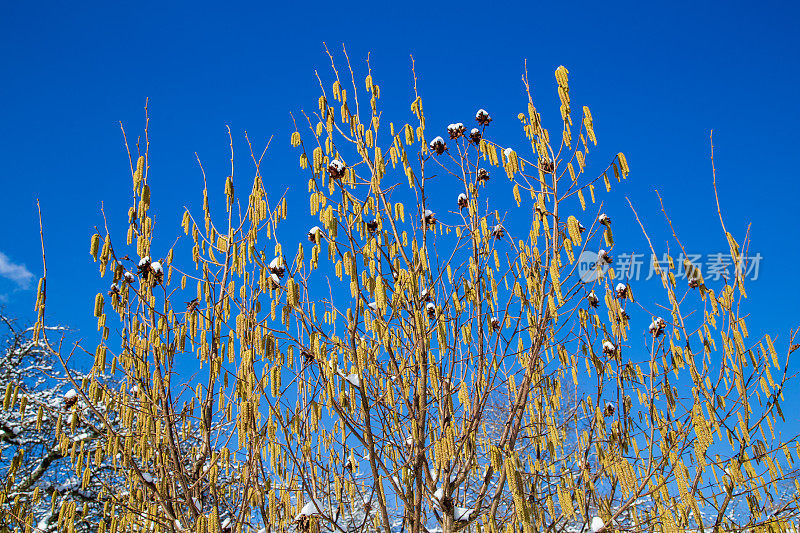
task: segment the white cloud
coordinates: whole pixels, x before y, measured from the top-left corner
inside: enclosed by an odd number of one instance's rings
[[[0,251],[0,277],[4,277],[16,283],[21,289],[25,289],[29,288],[34,277],[34,275],[22,264],[15,264],[4,254]]]

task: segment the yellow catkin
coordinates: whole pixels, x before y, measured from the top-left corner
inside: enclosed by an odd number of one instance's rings
[[[97,256],[99,250],[100,238],[100,234],[94,234],[91,238],[90,250],[90,254],[96,262]]]
[[[565,239],[564,242],[564,248],[570,262],[570,264],[574,263],[575,259],[574,254],[572,242],[570,239]]]
[[[7,385],[4,398],[3,405],[3,410],[9,410],[11,407],[11,402],[13,390],[13,383],[9,382]]]
[[[524,497],[522,483],[516,467],[516,462],[514,458],[510,456],[505,459],[505,468],[510,488],[518,519],[520,523],[528,524],[529,518],[527,503]]]
[[[624,178],[630,173],[628,165],[625,155],[621,152],[617,154],[617,158],[619,162],[621,172]]]
[[[597,141],[593,127],[593,123],[591,114],[589,108],[586,106],[583,107],[584,117],[583,122],[590,140],[594,143],[595,147],[597,145]]]
[[[580,224],[578,220],[573,216],[569,216],[567,223],[567,226],[570,238],[572,242],[575,246],[581,246],[582,240],[580,229]]]
[[[103,314],[104,298],[103,293],[98,293],[95,298],[94,311],[94,316],[99,318]]]

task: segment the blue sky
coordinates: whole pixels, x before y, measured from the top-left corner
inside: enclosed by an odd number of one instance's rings
[[[659,189],[686,248],[704,253],[727,252],[712,197],[708,132],[714,130],[721,201],[730,227],[740,241],[751,221],[752,251],[764,255],[759,280],[750,284],[751,331],[781,333],[800,322],[795,303],[800,294],[795,280],[800,254],[795,246],[799,158],[795,137],[800,117],[796,5],[773,2],[570,3],[550,2],[432,4],[264,3],[226,5],[201,2],[137,3],[136,7],[114,2],[6,2],[0,9],[0,97],[4,103],[0,131],[4,209],[0,231],[0,301],[11,315],[31,320],[35,285],[41,268],[36,199],[42,204],[49,268],[48,317],[91,339],[96,327],[90,311],[95,293],[106,288],[88,254],[90,236],[101,223],[101,201],[117,234],[123,237],[130,182],[119,122],[134,136],[142,129],[144,98],[150,98],[153,205],[164,233],[176,236],[184,205],[197,206],[202,182],[194,154],[198,153],[210,176],[227,175],[228,142],[225,127],[230,126],[242,157],[244,130],[258,148],[275,135],[268,157],[274,171],[270,177],[276,192],[289,188],[289,204],[306,211],[306,178],[297,167],[297,153],[289,145],[290,111],[315,108],[318,90],[314,69],[327,76],[329,65],[322,41],[338,52],[344,41],[356,67],[370,53],[375,79],[382,87],[383,105],[405,122],[411,97],[410,53],[414,55],[429,126],[469,120],[479,106],[491,110],[497,128],[517,128],[516,116],[525,106],[520,76],[526,58],[537,104],[558,121],[553,71],[561,63],[569,68],[573,103],[591,107],[600,142],[597,151],[602,159],[625,151],[632,170],[631,178],[607,197],[606,211],[615,216],[617,242],[639,235],[623,197],[629,196],[662,246],[668,236],[653,189]]]

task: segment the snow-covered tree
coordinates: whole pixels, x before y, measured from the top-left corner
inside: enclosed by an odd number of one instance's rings
[[[97,460],[97,451],[104,446],[104,429],[86,404],[81,394],[66,380],[59,363],[43,341],[33,339],[33,328],[20,328],[8,317],[0,316],[6,339],[0,355],[0,389],[5,393],[0,419],[0,529],[25,531],[31,525],[41,532],[57,530],[59,513],[68,516],[76,531],[94,531],[101,518],[108,491],[117,491],[123,478],[115,474],[111,464]],[[87,376],[73,371],[72,377],[85,386]],[[63,328],[45,328],[52,335],[60,334]]]
[[[106,530],[116,523],[114,508],[124,508],[141,498],[145,488],[175,481],[168,469],[159,469],[126,451],[127,446],[140,449],[138,444],[131,444],[131,428],[139,425],[147,389],[115,382],[100,374],[87,375],[63,364],[50,343],[64,328],[44,327],[37,340],[33,339],[34,328],[19,329],[11,319],[0,316],[9,333],[0,364],[0,385],[5,393],[3,408],[0,412],[0,478],[5,480],[0,486],[0,530],[23,531],[31,527],[42,533],[56,531],[68,526],[78,532]],[[203,462],[199,453],[205,444],[194,420],[185,419],[175,439],[177,456],[190,484],[177,490],[181,497],[170,502],[172,508],[202,514],[210,509],[213,498],[208,480],[213,476],[214,489],[224,491],[236,490],[238,472],[235,468],[217,472],[210,461]],[[230,521],[232,515],[222,507],[221,522]],[[138,473],[138,485],[130,479],[130,470]],[[126,524],[134,530],[140,529],[136,521]],[[221,453],[215,441],[212,456]],[[219,423],[220,428],[231,424]]]

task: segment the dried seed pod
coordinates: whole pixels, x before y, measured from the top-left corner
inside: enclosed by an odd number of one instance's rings
[[[616,287],[615,288],[616,297],[620,299],[624,299],[627,297],[628,293],[628,286],[624,283],[618,283]]]
[[[314,226],[308,231],[307,236],[309,241],[313,243],[317,243],[321,236],[321,228],[318,226]]]
[[[478,182],[487,181],[491,178],[490,177],[489,173],[486,169],[480,168],[482,169],[478,169],[476,178]]]
[[[434,303],[430,302],[426,304],[426,312],[428,316],[428,317],[432,319],[436,317],[436,307]]]
[[[447,126],[447,130],[449,135],[451,139],[456,139],[464,135],[466,131],[464,124],[459,122],[460,123],[453,123]]]
[[[488,126],[492,119],[486,110],[480,108],[476,113],[475,119],[480,125],[484,126]]]
[[[505,230],[503,226],[500,224],[496,224],[492,229],[491,234],[495,239],[499,240],[503,238],[505,234]]]
[[[596,295],[594,291],[591,291],[587,296],[586,298],[588,302],[591,307],[596,308],[599,306],[599,299]]]
[[[608,417],[613,416],[613,415],[615,411],[615,405],[611,402],[606,402],[603,412],[604,416]]]
[[[608,264],[611,264],[613,259],[611,255],[603,249],[601,249],[598,253],[598,257],[603,261]]]
[[[616,352],[617,348],[612,342],[608,340],[604,340],[603,345],[603,352],[607,355],[612,355]]]
[[[491,317],[490,323],[493,330],[497,331],[498,330],[499,330],[502,324],[500,320],[496,317]]]
[[[377,220],[371,220],[366,223],[367,230],[371,233],[375,233],[378,229],[378,224]]]
[[[343,177],[345,172],[346,166],[343,162],[338,159],[333,159],[328,166],[328,171],[332,179],[339,179]]]
[[[545,173],[549,173],[553,172],[554,168],[554,162],[549,157],[541,156],[539,158],[539,168]]]
[[[666,327],[666,322],[660,317],[655,317],[651,323],[648,329],[651,334],[657,337],[663,334]]]
[[[611,224],[611,218],[607,215],[604,213],[598,216],[598,222],[603,225],[607,226]]]
[[[437,155],[441,155],[447,148],[446,144],[441,136],[437,136],[430,142],[429,146],[431,151],[435,152]]]
[[[275,257],[269,264],[268,268],[273,276],[276,276],[279,280],[283,278],[285,273],[285,266],[281,257]]]
[[[70,389],[64,396],[63,401],[65,408],[69,409],[78,402],[79,397],[77,391],[74,389]]]
[[[469,138],[472,143],[478,144],[480,141],[482,137],[481,131],[477,128],[473,128],[470,132]]]
[[[468,198],[466,194],[464,193],[460,193],[457,198],[457,202],[459,209],[463,209],[467,207],[468,205]]]
[[[435,213],[429,209],[426,209],[423,216],[423,220],[426,225],[430,226],[435,224],[437,220],[436,221]]]
[[[146,275],[149,272],[151,264],[150,257],[146,256],[142,257],[138,263],[138,273]]]
[[[152,275],[152,279],[154,283],[160,283],[163,281],[163,277],[164,273],[162,264],[158,261],[154,261],[150,266],[150,272]]]

